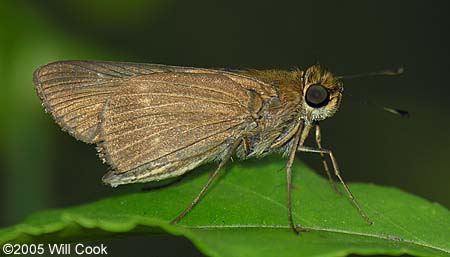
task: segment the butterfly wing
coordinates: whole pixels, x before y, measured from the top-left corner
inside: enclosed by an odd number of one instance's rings
[[[120,87],[124,80],[133,77],[156,72],[161,72],[166,70],[163,65],[125,63],[115,62],[87,61],[61,61],[48,64],[35,71],[33,78],[34,83],[38,94],[46,111],[50,113],[58,124],[66,131],[79,140],[88,143],[93,143],[99,141],[98,126],[100,121],[99,115],[107,99]]]
[[[172,72],[147,75],[130,80],[127,84],[122,86],[120,91],[109,99],[102,114],[101,131],[102,142],[100,148],[106,162],[114,168],[102,179],[110,185],[157,180],[177,176],[205,162],[215,159],[220,159],[227,148],[244,133],[255,127],[254,114],[262,106],[262,101],[259,95],[229,77],[235,75],[224,75],[220,73],[200,72],[191,73],[181,72]]]
[[[97,143],[102,159],[114,169],[104,176],[103,181],[113,186],[121,184],[158,180],[179,175],[207,161],[220,158],[230,144],[244,133],[256,126],[255,115],[267,99],[277,94],[270,85],[251,78],[227,72],[212,70],[148,64],[115,63],[105,62],[69,61],[51,64],[40,69],[35,73],[35,84],[39,95],[46,109],[64,129],[77,138],[88,143]]]

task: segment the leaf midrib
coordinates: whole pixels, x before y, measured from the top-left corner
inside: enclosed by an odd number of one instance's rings
[[[445,253],[450,253],[450,249],[446,249],[430,244],[413,240],[403,239],[399,237],[391,235],[381,234],[374,234],[345,230],[328,228],[303,226],[298,228],[305,229],[309,231],[315,231],[335,233],[342,234],[375,238],[391,241],[412,244],[417,246],[426,247],[435,250],[441,251]],[[287,225],[280,225],[272,224],[274,225],[262,224],[229,224],[225,225],[196,225],[192,226],[186,225],[180,225],[181,227],[194,230],[197,229],[201,230],[222,229],[276,229],[285,230],[291,228]]]

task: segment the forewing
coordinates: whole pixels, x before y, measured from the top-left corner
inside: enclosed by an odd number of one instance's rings
[[[104,177],[104,181],[112,185],[156,180],[179,175],[205,162],[216,158],[220,159],[226,147],[243,133],[256,125],[254,121],[256,114],[266,100],[276,95],[275,90],[269,85],[253,78],[224,71],[152,64],[93,61],[62,61],[45,65],[35,72],[33,80],[38,94],[46,111],[51,113],[57,123],[66,131],[81,141],[98,144],[102,158],[114,168]]]
[[[145,64],[93,61],[61,61],[48,64],[35,71],[33,79],[37,92],[47,112],[51,113],[55,120],[61,127],[79,140],[89,143],[99,141],[98,126],[100,121],[99,116],[107,99],[128,79],[134,77],[159,72],[164,72],[171,68],[171,66]]]
[[[255,81],[230,74],[196,71],[198,72],[177,72],[153,74],[131,79],[113,96],[108,100],[102,115],[101,136],[103,140],[100,145],[100,149],[105,161],[115,169],[104,177],[105,182],[114,186],[120,184],[158,180],[179,175],[206,161],[219,158],[229,144],[243,133],[256,125],[253,117],[262,104],[261,94],[274,93],[272,89],[260,84],[254,89],[262,92],[256,93],[249,88]]]

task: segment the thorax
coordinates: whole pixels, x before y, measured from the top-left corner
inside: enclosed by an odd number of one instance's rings
[[[262,156],[273,151],[279,150],[283,152],[287,149],[295,131],[299,124],[301,115],[300,110],[300,102],[302,98],[302,87],[300,83],[294,83],[291,81],[277,81],[272,84],[277,92],[276,96],[264,101],[261,108],[257,114],[256,126],[244,139],[245,148],[242,152],[242,157],[246,158]]]

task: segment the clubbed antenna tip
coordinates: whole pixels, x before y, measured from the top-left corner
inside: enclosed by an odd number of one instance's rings
[[[403,118],[408,118],[410,117],[410,113],[408,111],[399,109],[384,107],[383,108],[384,110],[391,113],[395,114]]]

